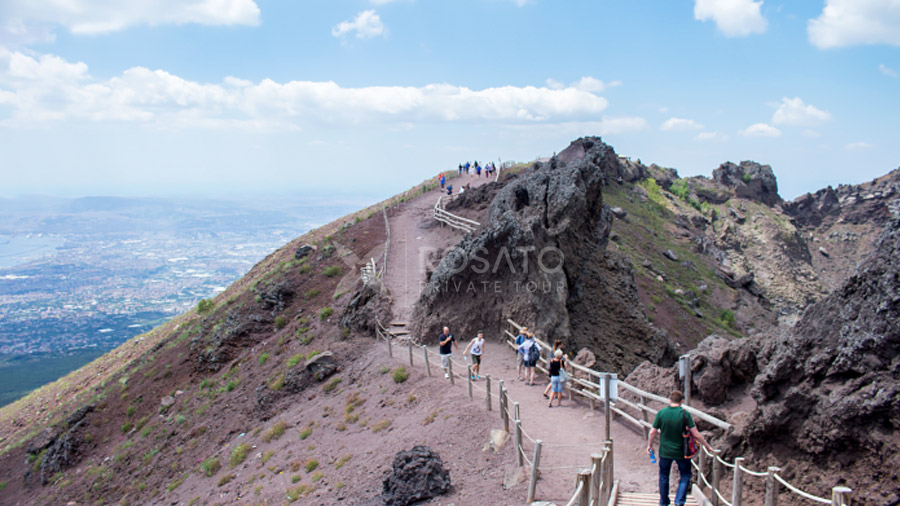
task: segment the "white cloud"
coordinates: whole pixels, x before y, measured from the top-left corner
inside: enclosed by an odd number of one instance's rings
[[[781,131],[774,127],[765,123],[757,123],[747,127],[746,129],[739,131],[739,134],[745,137],[777,137],[781,135]]]
[[[605,91],[606,88],[610,87],[621,86],[623,82],[619,81],[613,81],[607,84],[596,78],[589,76],[585,76],[570,84],[569,87],[577,89],[585,92],[598,93]],[[549,78],[545,80],[547,87],[553,89],[563,89],[567,87],[563,83],[552,78]]]
[[[5,106],[0,113],[0,123],[23,125],[52,121],[95,121],[142,122],[161,128],[203,127],[232,128],[242,125],[251,128],[295,129],[315,125],[350,125],[371,122],[395,124],[425,122],[480,122],[525,124],[591,121],[607,108],[606,98],[571,86],[563,88],[503,86],[478,90],[447,84],[431,84],[419,87],[403,86],[380,86],[345,88],[333,82],[293,81],[281,83],[266,79],[257,83],[233,77],[226,78],[219,84],[201,83],[187,80],[165,71],[134,67],[113,78],[103,80],[92,78],[85,63],[71,63],[53,55],[32,56],[0,48],[0,104]],[[617,131],[635,127],[635,119],[603,118],[603,131]]]
[[[385,34],[386,29],[379,16],[374,10],[366,10],[361,12],[355,17],[353,21],[342,21],[331,30],[332,35],[339,38],[354,32],[357,38],[369,38]]]
[[[807,27],[808,38],[812,44],[823,49],[855,45],[874,44],[885,44],[900,47],[900,1],[894,0],[826,0],[824,8],[819,17],[809,20]]]
[[[695,136],[694,140],[699,141],[709,141],[724,142],[728,140],[728,135],[721,133],[713,131],[714,132],[702,132]]]
[[[700,130],[704,126],[691,119],[687,119],[674,117],[671,117],[660,125],[660,130],[665,131],[681,131]]]
[[[371,3],[375,5],[384,5],[397,2],[402,0],[370,0]]]
[[[821,135],[818,131],[811,129],[805,129],[801,131],[801,133],[804,137],[812,139],[821,137]]]
[[[892,78],[896,78],[900,77],[897,71],[883,64],[879,64],[878,70],[883,74],[887,76]]]
[[[26,43],[52,36],[52,27],[61,26],[76,34],[98,34],[116,31],[139,25],[179,24],[194,23],[208,25],[258,25],[260,21],[260,9],[254,0],[138,0],[116,1],[66,0],[4,0],[3,16],[6,20],[0,30],[0,42]]]
[[[695,19],[702,21],[713,20],[720,32],[729,37],[742,37],[757,33],[762,33],[766,30],[767,22],[760,12],[763,1],[745,0],[695,0],[694,13]]]
[[[860,141],[856,142],[849,143],[844,146],[844,149],[848,151],[860,151],[872,149],[876,146],[868,142]]]
[[[566,88],[565,87],[565,85],[561,82],[555,80],[551,78],[547,78],[545,82],[547,87],[557,90]]]
[[[831,115],[826,111],[821,110],[811,105],[807,104],[799,97],[791,98],[784,97],[781,103],[773,115],[772,122],[777,125],[800,126],[815,126],[823,124],[831,119]]]

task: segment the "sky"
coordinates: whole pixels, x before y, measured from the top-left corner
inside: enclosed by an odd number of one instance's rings
[[[677,169],[681,176],[707,175],[723,161],[753,160],[773,166],[782,196],[789,199],[826,186],[867,181],[900,166],[900,0],[336,0],[1,0],[0,5],[0,195],[98,195],[283,194],[388,196],[467,160],[528,161],[558,152],[580,136],[599,135],[622,155]]]

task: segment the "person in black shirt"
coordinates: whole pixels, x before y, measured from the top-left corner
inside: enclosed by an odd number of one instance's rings
[[[450,360],[451,360],[453,348],[454,347],[458,350],[458,344],[453,335],[449,333],[449,328],[445,326],[441,335],[439,335],[438,339],[440,347],[441,366],[444,371],[445,378],[449,379]]]
[[[562,360],[563,355],[562,350],[558,349],[554,353],[553,357],[549,362],[548,368],[551,380],[551,385],[552,391],[550,397],[549,407],[552,407],[552,402],[555,396],[558,401],[557,406],[561,405],[562,393],[562,385],[560,375],[561,370],[565,369],[565,365]]]

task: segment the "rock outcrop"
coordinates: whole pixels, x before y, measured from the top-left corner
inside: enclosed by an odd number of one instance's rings
[[[547,340],[562,339],[570,350],[586,346],[598,353],[600,365],[625,373],[646,358],[656,363],[674,359],[671,347],[663,333],[651,325],[641,312],[632,266],[623,254],[606,250],[613,215],[602,199],[602,187],[610,173],[614,173],[619,161],[613,149],[596,138],[580,139],[584,154],[565,164],[554,158],[507,182],[492,201],[485,221],[477,232],[467,236],[441,260],[418,302],[415,312],[423,317],[414,325],[414,335],[436,336],[445,324],[458,334],[469,335],[481,329],[498,338],[502,335],[499,324],[509,318],[535,329],[539,337]]]
[[[742,161],[739,165],[729,162],[723,163],[713,171],[713,179],[717,182],[734,190],[736,196],[763,203],[771,207],[777,206],[782,203],[782,199],[778,194],[777,181],[770,165],[764,165],[751,161]]]
[[[406,506],[444,494],[449,491],[451,484],[449,471],[443,467],[443,463],[438,453],[426,446],[415,446],[411,450],[398,452],[395,456],[392,465],[392,470],[383,481],[383,491],[381,498],[386,506]]]

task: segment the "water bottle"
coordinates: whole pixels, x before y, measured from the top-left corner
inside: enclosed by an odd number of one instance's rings
[[[651,449],[649,453],[650,455],[650,460],[652,464],[655,464],[657,462],[656,459],[654,451]]]

